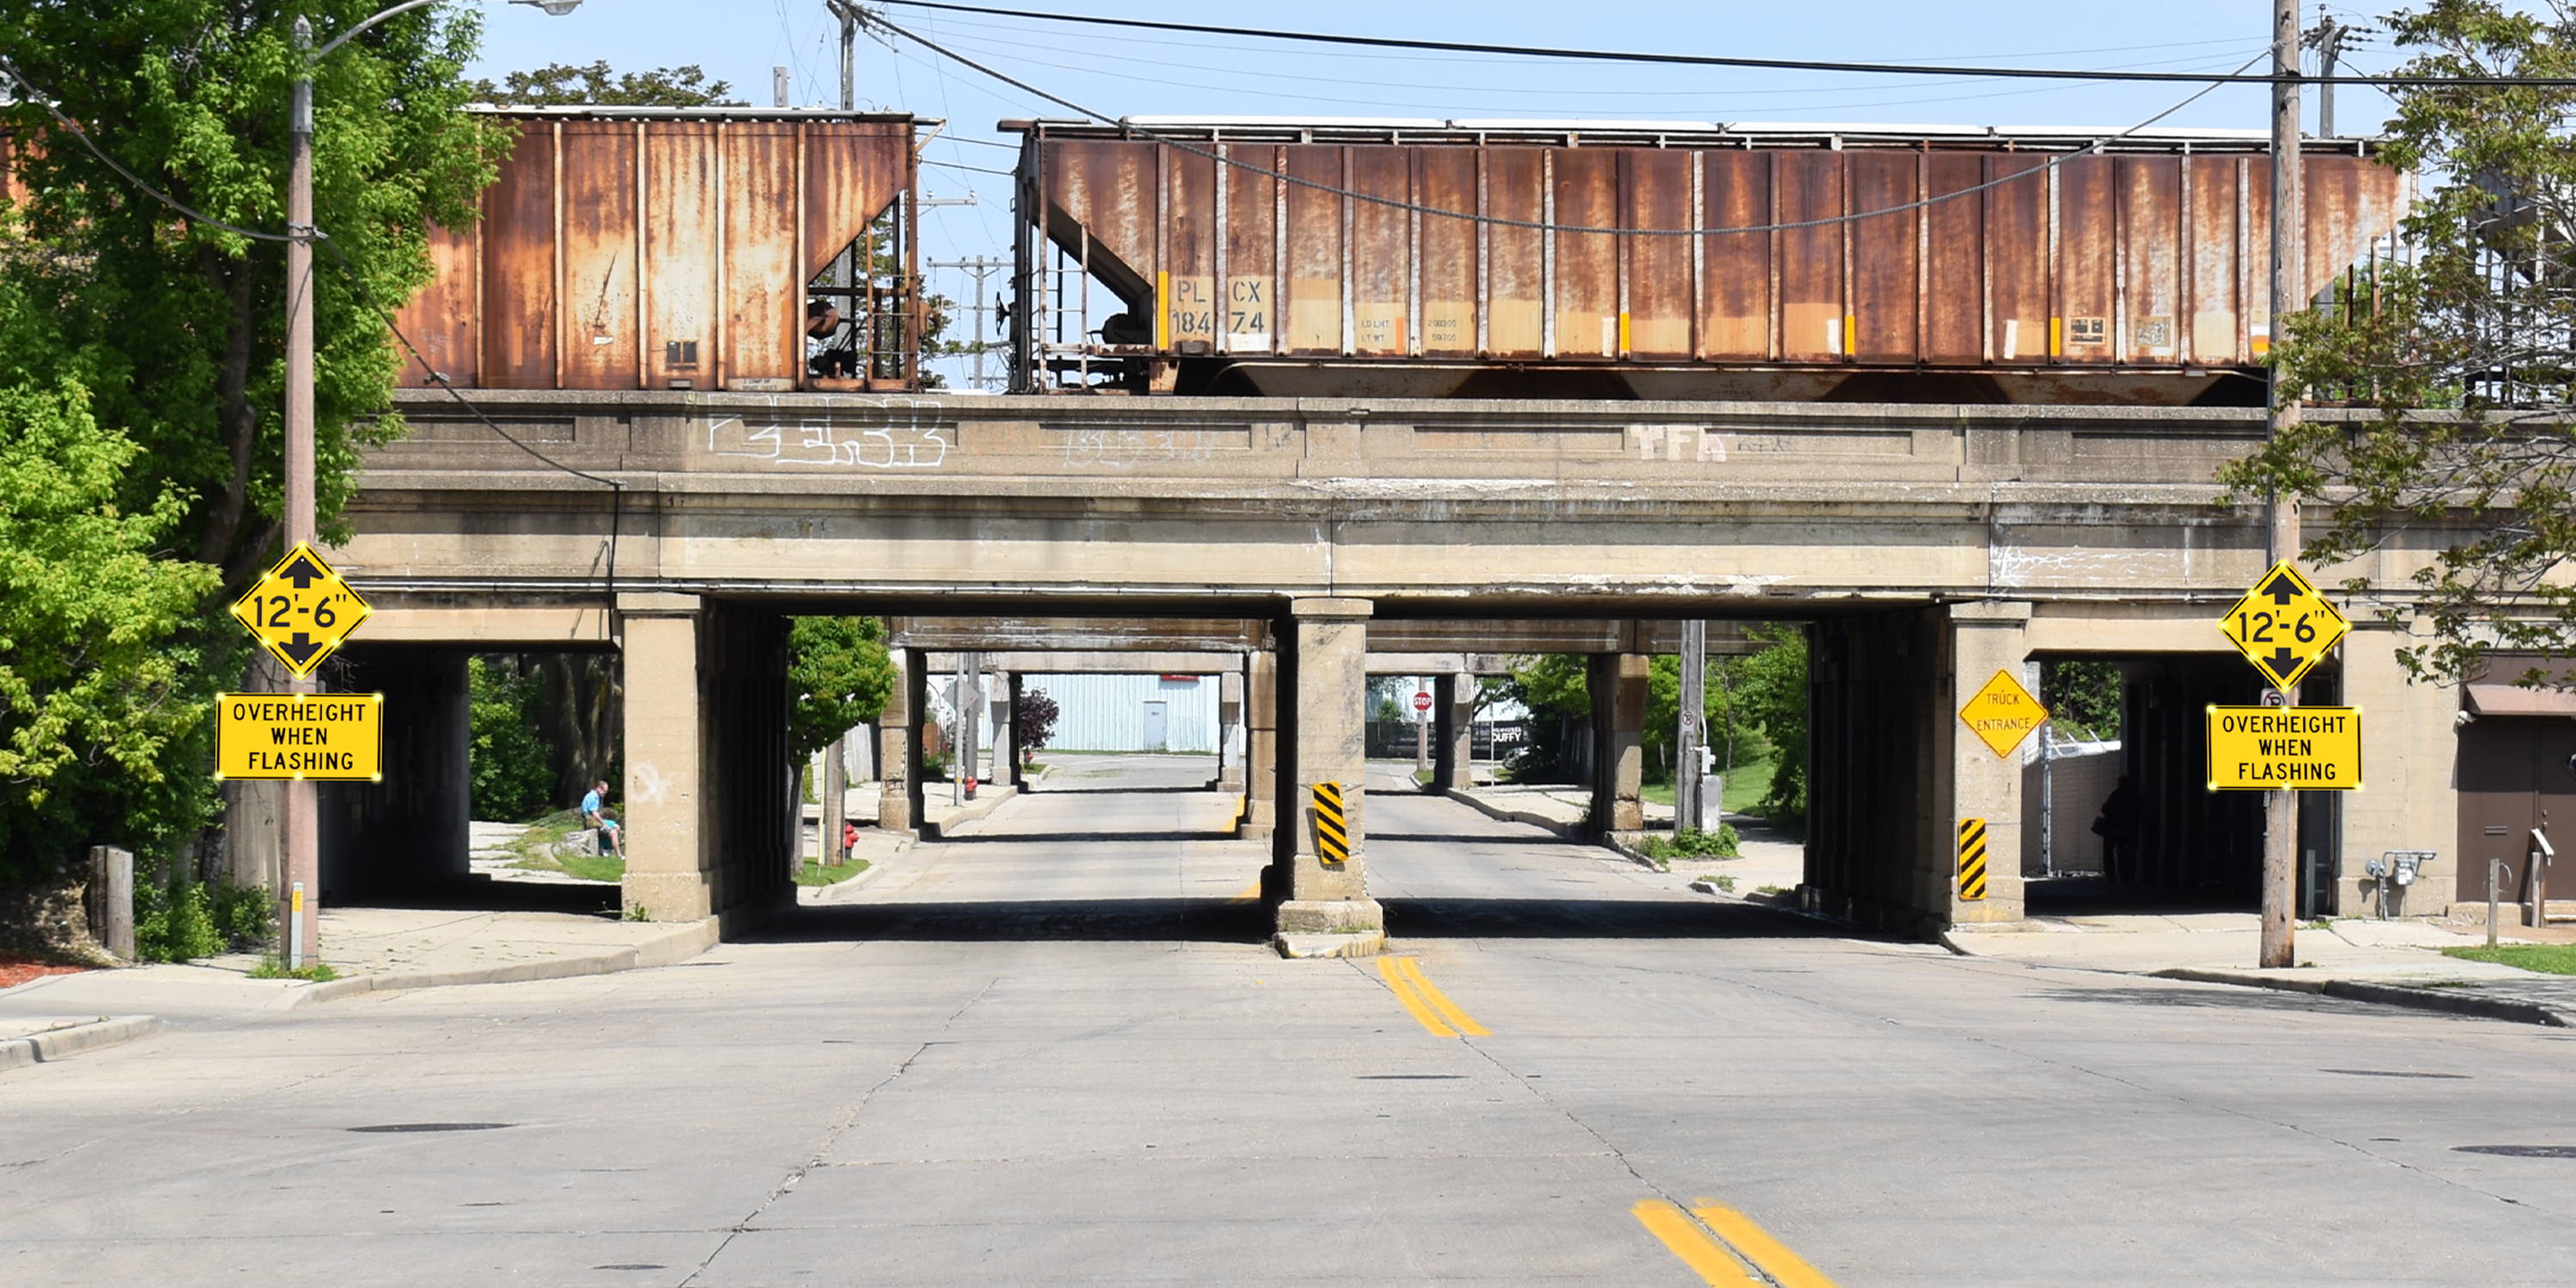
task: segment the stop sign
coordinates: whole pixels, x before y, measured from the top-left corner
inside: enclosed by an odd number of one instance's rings
[[[1417,692],[1413,701],[1414,709],[1418,712],[1427,712],[1433,704],[1432,695],[1428,692]]]

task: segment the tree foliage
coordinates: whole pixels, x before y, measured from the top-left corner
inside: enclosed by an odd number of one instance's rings
[[[119,499],[137,490],[129,475],[141,447],[95,422],[85,390],[70,381],[54,390],[0,384],[0,786],[0,875],[35,853],[70,854],[91,835],[156,836],[194,818],[137,816],[101,788],[126,780],[141,788],[131,806],[168,798],[171,755],[201,723],[204,707],[190,700],[184,669],[194,656],[174,642],[215,584],[213,568],[156,556],[184,515],[184,496],[165,486],[137,511]]]
[[[1048,745],[1060,715],[1059,705],[1041,688],[1025,688],[1019,694],[1014,707],[1014,732],[1020,747],[1026,750],[1041,749]]]
[[[556,797],[549,747],[538,731],[537,716],[542,697],[535,676],[521,673],[514,658],[468,658],[470,766],[469,788],[474,819],[521,822],[544,814]]]
[[[2060,660],[2044,663],[2040,699],[2050,712],[2052,721],[2072,733],[2117,736],[2122,726],[2123,679],[2115,663]]]
[[[801,764],[856,725],[877,722],[898,678],[885,642],[886,624],[876,617],[802,617],[791,620],[789,682],[797,697],[790,717],[791,759]]]
[[[124,843],[146,860],[169,857],[213,812],[210,709],[215,692],[238,686],[252,647],[221,606],[274,557],[280,528],[285,280],[282,244],[245,238],[175,212],[119,174],[45,110],[49,102],[111,155],[186,206],[241,227],[284,231],[292,19],[309,17],[319,44],[378,10],[375,0],[127,0],[109,5],[40,0],[0,11],[0,56],[21,82],[0,104],[16,184],[0,200],[0,375],[13,439],[67,482],[52,495],[11,487],[8,504],[37,506],[74,529],[52,544],[33,539],[42,522],[0,537],[17,577],[50,590],[8,593],[10,608],[53,626],[0,641],[0,658],[24,675],[46,665],[34,651],[69,643],[65,669],[42,688],[94,713],[65,725],[62,753],[24,744],[17,753],[81,766],[43,793],[7,792],[9,865],[28,871],[60,866],[81,844]],[[317,500],[327,535],[335,535],[359,448],[400,430],[385,413],[398,366],[376,309],[404,301],[429,277],[426,225],[467,219],[503,141],[458,110],[478,22],[472,10],[443,7],[396,16],[315,65],[314,217],[328,239],[315,279]],[[113,586],[84,563],[106,551],[127,560],[135,599],[104,633],[80,601]],[[46,718],[12,699],[10,721]]]
[[[2576,591],[2560,583],[2576,542],[2576,441],[2566,417],[2576,377],[2576,138],[2568,130],[2576,89],[2530,85],[2398,85],[2380,161],[2422,174],[2429,188],[2403,225],[2418,252],[2411,265],[2384,266],[2349,292],[2340,286],[2324,306],[2289,317],[2273,359],[2287,395],[2371,409],[2359,423],[2317,416],[2222,475],[2237,500],[2267,494],[2331,505],[2329,522],[2311,526],[2306,556],[2330,564],[2384,548],[2430,554],[2405,589],[2433,630],[2425,644],[2400,653],[2413,674],[2449,679],[2476,673],[2489,647],[2565,654],[2576,639]],[[2509,7],[2484,0],[2440,0],[2385,20],[2394,40],[2417,51],[2397,76],[2566,77],[2576,73],[2576,19],[2565,0]]]
[[[1722,756],[1733,741],[1732,767],[1756,757],[1765,741],[1778,755],[1762,810],[1779,818],[1804,816],[1808,698],[1806,637],[1796,626],[1760,626],[1748,633],[1764,646],[1750,655],[1711,658],[1703,728]],[[1585,656],[1556,654],[1522,659],[1503,688],[1536,716],[1582,719],[1593,710]],[[1640,734],[1648,771],[1669,774],[1679,715],[1679,658],[1664,655],[1649,662],[1647,724]],[[1543,728],[1533,731],[1541,759],[1548,757]]]
[[[475,80],[471,89],[474,101],[504,106],[602,105],[633,106],[745,106],[741,100],[727,98],[733,87],[725,80],[707,81],[700,65],[657,68],[646,72],[614,72],[604,59],[584,65],[555,63],[530,71],[508,71],[499,85],[488,79]]]

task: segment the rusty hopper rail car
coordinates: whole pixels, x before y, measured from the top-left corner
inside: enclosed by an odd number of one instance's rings
[[[2260,362],[2268,346],[2269,141],[2260,131],[2174,131],[2112,139],[2113,130],[1603,123],[1191,121],[1135,117],[1132,129],[1048,120],[1003,122],[1021,135],[1015,370],[1019,389],[1336,396],[1543,396],[2181,405],[2261,402]],[[2306,284],[2313,295],[2357,265],[2390,255],[2412,179],[2371,159],[2367,140],[2315,140],[2304,150]]]
[[[475,388],[613,390],[685,388],[763,390],[915,388],[922,303],[918,287],[916,119],[908,115],[784,109],[584,107],[493,111],[518,134],[473,228],[432,230],[433,281],[396,319],[430,363],[407,362],[401,383]],[[808,358],[807,304],[818,297],[840,308],[843,325],[816,342],[840,355],[820,365]]]

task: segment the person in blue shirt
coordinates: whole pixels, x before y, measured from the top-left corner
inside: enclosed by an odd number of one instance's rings
[[[623,861],[621,829],[617,820],[605,812],[606,794],[609,786],[605,780],[598,780],[582,799],[580,809],[583,822],[596,830],[613,854]]]

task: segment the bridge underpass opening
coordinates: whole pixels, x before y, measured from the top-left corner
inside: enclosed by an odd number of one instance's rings
[[[854,901],[832,886],[806,892],[760,933],[790,937],[963,939],[1160,938],[1258,942],[1270,933],[1259,873],[1269,860],[1269,826],[1250,818],[1256,794],[1266,811],[1272,794],[1254,791],[1246,761],[1272,752],[1274,733],[1249,717],[1246,688],[1272,678],[1265,622],[1060,618],[1037,627],[1026,617],[889,617],[894,689],[872,731],[878,780],[851,784],[847,811],[883,832],[919,838]],[[833,823],[828,798],[818,812],[827,834]]]
[[[555,911],[617,915],[622,865],[580,820],[577,806],[593,781],[620,781],[621,655],[609,647],[515,647],[503,653],[453,645],[352,643],[324,667],[323,682],[337,692],[382,692],[386,701],[382,782],[321,784],[321,900],[324,906],[414,906],[476,911]],[[275,874],[235,874],[271,885]]]
[[[1183,865],[1161,859],[1159,905],[1136,923],[1174,924],[1173,909],[1260,903],[1273,931],[1364,952],[1394,898],[1398,933],[1437,933],[1420,913],[1426,867],[1401,849],[1459,839],[1582,867],[1608,853],[1581,847],[1603,834],[1646,831],[1650,761],[1670,763],[1648,713],[1679,618],[1415,618],[1404,601],[1304,599],[1248,604],[1164,600],[1140,611],[1210,616],[1115,617],[1105,605],[1026,601],[1019,606],[1064,617],[994,616],[945,618],[957,634],[893,638],[904,675],[874,733],[879,829],[939,836],[954,854],[1008,858],[1008,846],[1052,847],[1051,870],[1080,875],[1084,852],[1120,864],[1114,846],[1234,845],[1236,885],[1170,885]],[[2099,607],[1899,601],[1815,610],[1784,637],[1805,641],[1807,837],[1791,868],[1744,886],[1775,885],[1788,903],[1862,926],[1918,936],[1959,921],[2017,920],[2029,902],[2019,862],[2038,823],[2020,760],[1995,757],[1957,718],[1961,702],[1999,669],[2036,683],[2047,659],[2108,660],[2127,674],[2122,747],[2159,822],[2129,882],[2037,883],[2043,912],[2066,890],[2147,898],[2156,905],[2231,890],[2252,841],[2201,788],[2196,718],[2207,702],[2248,700],[2241,662],[2204,653],[2207,623],[2166,608],[2144,625],[2122,625]],[[796,906],[792,876],[828,835],[820,792],[809,812],[790,734],[790,614],[920,611],[925,603],[847,597],[756,600],[661,592],[621,592],[616,627],[563,652],[613,652],[625,678],[617,791],[628,850],[620,910],[657,921],[728,917],[727,929]],[[350,684],[387,690],[404,741],[388,749],[390,790],[350,792],[352,825],[334,834],[336,873],[363,856],[368,880],[452,873],[460,864],[468,778],[468,646],[438,642],[455,626],[424,617],[411,642],[353,648]],[[1476,786],[1477,677],[1508,670],[1497,658],[1555,654],[1599,701],[1550,735],[1526,720],[1528,744],[1555,737],[1566,796],[1554,837],[1498,838],[1475,807],[1427,798]],[[1072,747],[1063,729],[1037,760],[1055,766],[1015,803],[979,791],[979,818],[951,817],[961,785],[931,773],[952,732],[926,742],[962,651],[987,654],[975,776],[1009,785],[1021,761],[1011,719],[1034,676],[1135,676],[1125,694],[1103,700],[1131,722],[1120,747]],[[1370,672],[1426,678],[1433,699],[1430,783],[1401,755],[1367,763]],[[1311,789],[1325,781],[1348,788],[1349,862],[1327,863],[1319,849]],[[1959,888],[1955,842],[1961,819],[1982,821],[1997,859],[1984,900]],[[1493,889],[1478,897],[1581,903],[1580,873],[1559,870],[1544,895]],[[2172,653],[2092,653],[2066,640],[2114,640],[2146,631]],[[1616,908],[1556,921],[1571,934],[1620,934]],[[2058,810],[2050,821],[2059,837],[2091,823]],[[1740,597],[1699,601],[1714,613],[1754,607]],[[1027,888],[1003,884],[994,899],[1030,903]],[[1062,907],[1020,918],[1042,932]],[[2330,816],[2315,824],[2322,851],[2335,830]],[[1581,607],[1635,612],[1633,600]],[[1122,628],[1142,638],[1100,646]],[[1127,752],[1090,761],[1065,752]],[[543,654],[522,635],[507,647]]]
[[[2255,671],[2231,654],[2050,654],[2039,660],[2043,674],[2067,663],[2106,667],[2119,677],[2118,724],[2089,740],[2061,736],[2045,746],[2036,734],[2015,758],[2023,779],[2022,843],[2017,858],[2031,915],[2100,915],[2159,912],[2253,912],[2259,910],[2264,793],[2209,791],[2206,709],[2212,705],[2259,705],[2264,684]],[[2300,797],[2296,907],[2301,917],[2331,916],[2342,834],[2341,793],[2303,792]],[[2341,666],[2327,663],[2309,674],[2300,687],[2305,705],[2337,705],[2343,688]]]

